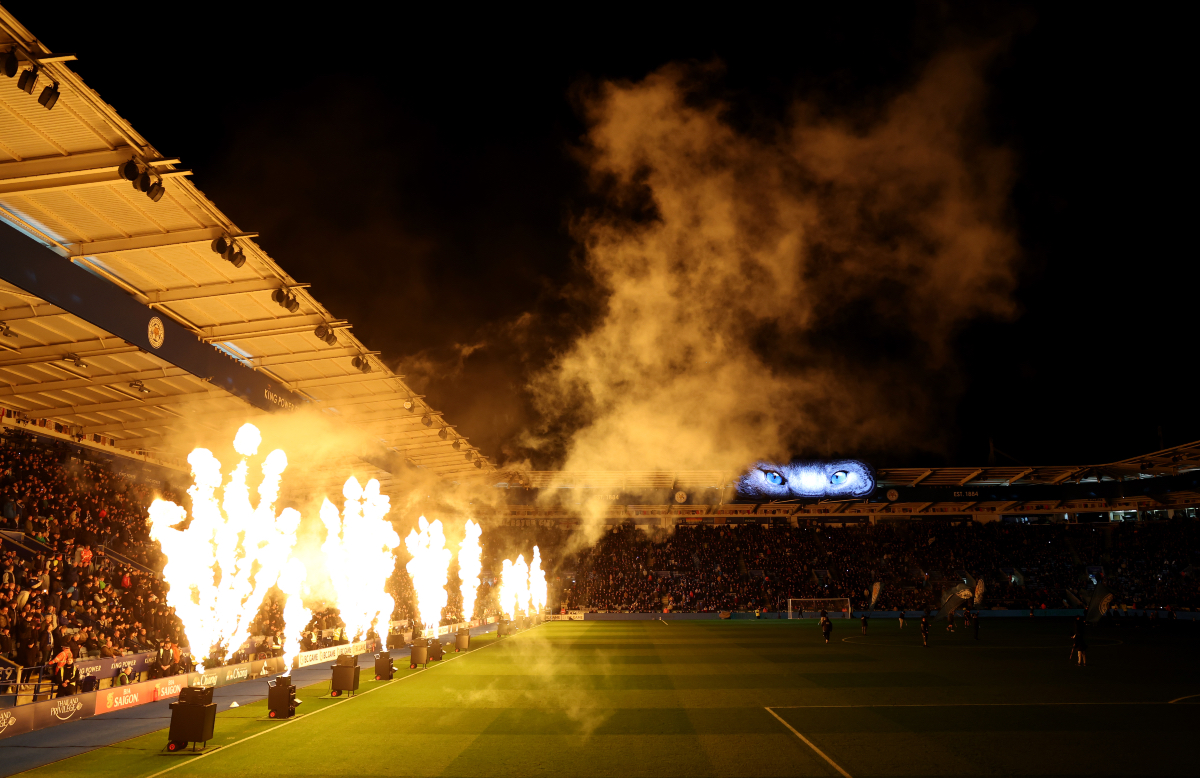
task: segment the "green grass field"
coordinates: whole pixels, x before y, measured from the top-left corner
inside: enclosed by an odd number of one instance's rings
[[[302,689],[304,715],[286,724],[265,720],[265,702],[221,712],[215,739],[205,756],[165,753],[165,731],[65,760],[24,775],[144,777],[381,775],[462,776],[632,776],[1127,775],[1197,774],[1193,737],[1200,726],[1200,698],[1170,702],[1200,692],[1195,625],[1094,633],[1086,670],[1067,663],[1069,624],[1051,620],[985,620],[980,642],[935,628],[931,648],[922,648],[913,621],[901,632],[894,621],[875,620],[864,639],[856,622],[838,622],[830,645],[824,645],[813,622],[552,622],[501,641],[480,638],[471,649],[427,670],[403,671],[390,683],[367,682],[357,698],[330,700],[322,685]]]

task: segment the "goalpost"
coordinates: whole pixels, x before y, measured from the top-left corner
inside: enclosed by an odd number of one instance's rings
[[[826,611],[829,618],[850,618],[850,598],[821,598],[817,599],[788,599],[788,619],[801,618],[819,618],[821,610]]]

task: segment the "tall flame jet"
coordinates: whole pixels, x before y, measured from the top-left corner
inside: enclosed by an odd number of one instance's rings
[[[188,458],[193,474],[191,523],[184,529],[174,529],[188,518],[186,510],[171,501],[155,500],[150,507],[151,538],[158,541],[167,559],[163,574],[170,587],[166,600],[179,616],[192,651],[201,659],[212,649],[236,650],[248,638],[250,625],[268,591],[277,581],[295,543],[301,515],[289,507],[276,516],[274,508],[287,458],[282,450],[273,450],[261,465],[262,475],[257,506],[252,506],[247,481],[250,460],[261,444],[261,433],[251,423],[240,427],[233,444],[241,458],[224,487],[222,500],[219,504],[214,492],[222,485],[221,464],[208,449],[195,449]]]
[[[472,620],[480,581],[482,549],[480,544],[481,526],[468,518],[465,527],[465,536],[458,554],[460,580],[462,603],[462,620],[468,622]]]
[[[327,498],[320,509],[320,516],[327,530],[327,537],[322,547],[330,580],[337,595],[337,604],[349,638],[356,639],[363,637],[373,627],[379,634],[386,633],[395,605],[393,597],[385,591],[385,585],[395,566],[393,551],[400,543],[400,538],[389,522],[383,519],[390,509],[390,498],[380,493],[380,483],[375,479],[368,480],[365,489],[353,475],[344,483],[343,494],[345,500],[342,516]]]
[[[541,614],[547,602],[548,594],[548,589],[544,571],[542,567],[542,563],[539,546],[534,545],[529,575],[530,611],[531,615]]]
[[[445,537],[441,521],[428,522],[422,515],[419,519],[419,532],[413,529],[404,541],[412,559],[407,563],[406,568],[412,580],[416,595],[420,621],[425,630],[436,629],[440,624],[442,613],[448,602],[447,581],[452,552],[445,547]]]

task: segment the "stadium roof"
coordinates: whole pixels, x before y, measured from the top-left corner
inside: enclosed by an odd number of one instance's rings
[[[36,66],[40,74],[30,95],[18,88],[20,76],[0,79],[0,219],[77,266],[106,281],[242,365],[369,434],[412,465],[449,477],[492,469],[472,446],[456,431],[363,343],[299,281],[290,276],[191,182],[182,163],[159,152],[66,66],[73,56],[50,51],[4,9],[0,7],[0,52],[15,51],[22,73]],[[243,399],[101,327],[94,318],[77,315],[10,282],[0,281],[0,405],[125,449],[169,452],[170,434],[180,426],[263,413]],[[119,175],[119,168],[132,159],[165,189],[156,202]],[[219,237],[231,237],[246,256],[239,268],[209,247]],[[289,290],[300,306],[290,312],[272,300],[272,292]],[[54,82],[61,96],[50,111],[37,98]],[[314,331],[321,324],[334,328],[336,345],[319,339]],[[352,364],[356,357],[367,361],[370,373]]]
[[[1049,484],[1112,481],[1180,474],[1200,469],[1200,441],[1107,464],[1071,466],[1031,466],[1015,465],[976,467],[884,468],[876,471],[879,486],[920,486],[960,487],[990,485]],[[477,476],[497,485],[533,488],[569,487],[573,486],[622,489],[721,488],[732,486],[740,475],[738,471],[540,471],[501,470]]]

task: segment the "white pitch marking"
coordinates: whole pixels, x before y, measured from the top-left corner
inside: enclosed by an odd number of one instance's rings
[[[1172,700],[1168,704],[1172,704],[1180,702],[1184,700],[1193,698],[1200,697],[1200,694],[1195,694],[1193,695],[1189,695]]]
[[[822,758],[845,778],[853,778],[850,774],[828,756],[802,734],[781,717],[773,711],[771,707],[766,707],[765,709]]]
[[[814,709],[837,708],[885,708],[908,707],[1020,707],[1043,706],[1075,706],[1098,705],[1127,705],[1148,706],[1172,704],[1176,700],[1171,702],[1155,701],[1139,702],[1135,701],[1063,702],[994,703],[930,703],[908,704],[860,704],[824,705],[770,706],[775,709]]]
[[[331,704],[304,716],[291,719],[280,724],[224,746],[219,747],[211,752],[207,751],[193,758],[179,763],[145,777],[148,778],[155,778],[185,765],[189,765],[208,756],[224,752],[234,746],[302,720],[306,720],[326,710],[337,707],[339,705]],[[445,660],[442,665],[435,665],[434,669],[456,659],[463,658],[476,652],[500,644],[496,642],[462,655]],[[388,688],[391,684],[382,684],[353,697],[347,698],[344,702],[355,700],[380,689]],[[418,676],[430,670],[423,670],[422,673],[414,673],[397,680],[401,682]]]

